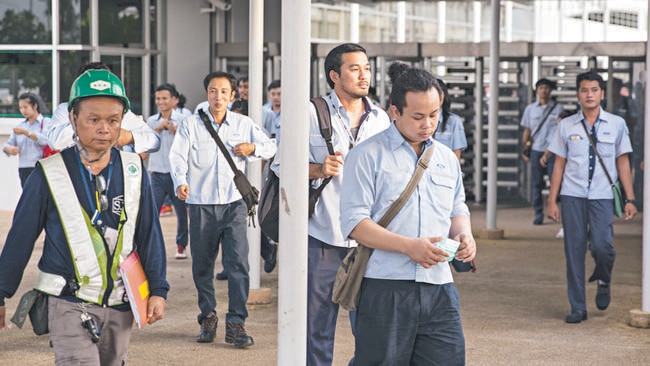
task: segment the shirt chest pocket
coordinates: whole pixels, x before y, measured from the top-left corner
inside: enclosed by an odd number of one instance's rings
[[[214,165],[216,158],[216,145],[213,141],[207,140],[195,142],[191,146],[192,161],[194,161],[195,165],[201,168],[205,168]]]
[[[232,148],[230,149],[234,148],[245,141],[242,135],[238,133],[233,133],[228,136],[227,140],[227,144]]]
[[[598,151],[601,157],[613,157],[615,154],[615,140],[613,136],[605,135],[607,136],[599,136],[597,146]]]
[[[432,202],[434,206],[439,206],[445,213],[452,209],[455,196],[456,179],[452,176],[441,174],[437,174],[434,172],[428,172],[426,178],[430,181],[430,186],[427,191],[429,195],[430,202]]]
[[[568,158],[574,161],[588,163],[589,147],[590,143],[586,136],[582,136],[575,134],[570,136],[567,142],[567,149],[568,147],[567,156]]]
[[[313,163],[322,163],[325,158],[325,156],[329,155],[327,145],[323,137],[319,134],[312,134],[309,138],[309,145],[311,155],[317,160]]]

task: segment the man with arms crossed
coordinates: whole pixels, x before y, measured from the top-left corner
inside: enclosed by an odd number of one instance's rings
[[[156,207],[159,213],[168,196],[173,205],[177,220],[176,243],[176,259],[183,259],[187,258],[186,250],[189,239],[188,217],[185,203],[176,196],[170,172],[169,154],[174,137],[179,124],[185,118],[178,109],[174,108],[174,98],[178,98],[178,92],[173,85],[167,83],[159,86],[155,89],[155,100],[159,113],[152,115],[147,119],[147,123],[160,137],[160,149],[149,154],[148,167],[151,177],[151,183]]]

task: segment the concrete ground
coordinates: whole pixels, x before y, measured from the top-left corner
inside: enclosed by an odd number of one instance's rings
[[[505,230],[505,240],[478,239],[477,273],[456,274],[455,279],[461,298],[461,310],[466,334],[467,365],[650,365],[650,330],[628,326],[629,310],[641,308],[641,216],[630,222],[619,219],[615,222],[615,242],[617,253],[612,285],[612,303],[606,311],[597,310],[594,303],[596,286],[590,283],[587,290],[589,319],[581,324],[565,324],[564,317],[570,309],[566,297],[563,241],[554,237],[560,226],[554,223],[532,226],[533,213],[530,208],[499,208],[497,215],[497,227]],[[191,276],[191,260],[174,260],[175,216],[162,218],[168,253],[168,279],[171,284],[165,319],[141,330],[134,328],[129,353],[129,364],[134,365],[277,365],[277,270],[270,274],[262,274],[261,285],[272,290],[272,304],[250,306],[246,328],[255,340],[255,346],[245,350],[236,349],[224,343],[226,302],[226,282],[217,281],[219,326],[215,344],[197,344],[194,339],[198,332],[196,294]],[[48,344],[47,336],[35,337],[28,321],[23,328],[0,332],[0,359],[3,365],[53,365],[53,353]],[[355,350],[347,314],[340,313],[335,348],[334,365],[346,365]],[[12,316],[20,295],[33,285],[36,264],[40,254],[40,243],[33,256],[16,296],[7,302],[7,317]],[[474,231],[485,228],[485,207],[471,206]],[[3,246],[10,224],[12,212],[0,213],[0,238]],[[593,267],[591,259],[587,254],[587,275]]]

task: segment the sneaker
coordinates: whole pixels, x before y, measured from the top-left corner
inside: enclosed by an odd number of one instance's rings
[[[176,259],[187,259],[186,248],[179,245],[177,245]]]
[[[199,334],[197,337],[197,342],[202,343],[209,343],[213,342],[216,334],[217,325],[218,323],[218,319],[215,313],[211,313],[201,321],[201,329]]]
[[[161,217],[168,216],[172,215],[173,211],[172,207],[167,205],[164,205],[161,207],[160,214]]]
[[[564,238],[564,231],[562,226],[558,232],[555,237],[558,238]]]
[[[237,348],[245,348],[253,345],[254,343],[253,338],[247,334],[242,323],[235,323],[227,322],[226,329],[225,342],[232,344]]]

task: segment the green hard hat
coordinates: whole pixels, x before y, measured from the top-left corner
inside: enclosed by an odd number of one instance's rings
[[[73,82],[70,92],[70,97],[68,103],[68,111],[72,110],[74,104],[77,100],[88,97],[101,96],[115,97],[121,100],[124,105],[124,114],[130,109],[130,103],[125,91],[122,81],[114,74],[108,70],[92,69],[86,71]]]

